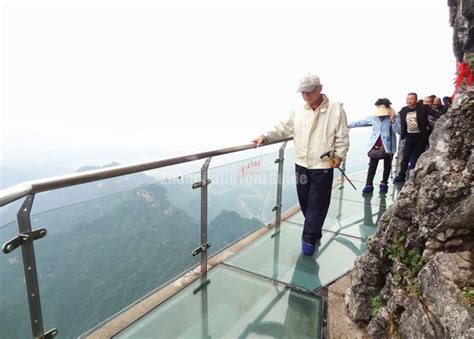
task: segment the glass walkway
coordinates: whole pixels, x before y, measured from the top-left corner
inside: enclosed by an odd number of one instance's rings
[[[396,191],[385,194],[375,193],[363,196],[361,190],[365,183],[365,173],[350,177],[358,190],[354,190],[349,184],[343,186],[337,185],[333,188],[331,205],[325,225],[321,244],[314,256],[308,257],[300,255],[303,217],[300,211],[281,223],[280,231],[273,229],[225,261],[209,271],[206,276],[202,277],[113,337],[120,338],[151,338],[155,337],[172,338],[211,338],[230,337],[234,338],[261,337],[286,338],[321,338],[324,325],[324,287],[350,271],[355,259],[364,252],[367,238],[375,232],[379,219],[388,206],[392,204]]]

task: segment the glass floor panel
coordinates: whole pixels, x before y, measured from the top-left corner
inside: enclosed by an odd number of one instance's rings
[[[386,208],[375,205],[358,203],[350,201],[342,201],[341,216],[336,218],[328,216],[323,225],[323,230],[345,235],[366,239],[370,236],[375,233],[376,230],[381,217],[386,210]],[[300,210],[286,221],[300,225],[304,225],[304,218]]]
[[[343,235],[347,236],[354,237],[366,240],[372,235],[376,232],[377,227],[379,220],[379,215],[373,215],[372,223],[369,217],[364,217],[361,212],[359,215],[355,215],[345,219],[344,220],[326,219],[322,229],[339,235]],[[303,216],[300,211],[298,214],[289,219],[288,222],[292,222],[301,227],[302,225]]]
[[[322,310],[322,301],[320,297],[296,291],[282,284],[271,282],[267,280],[239,270],[221,265],[210,271],[207,275],[208,284],[201,285],[201,280],[196,281],[114,337],[115,338],[212,338],[230,337],[234,338],[261,337],[288,338],[321,338]]]
[[[384,194],[379,193],[379,182],[374,182],[374,191],[370,194],[363,194],[362,190],[365,186],[365,182],[351,181],[357,189],[356,191],[346,180],[342,189],[338,186],[333,189],[331,198],[337,200],[341,199],[366,203],[369,203],[373,205],[385,205],[385,206],[393,204],[397,197],[401,187],[389,183],[388,193]]]
[[[365,251],[365,242],[359,239],[348,237],[327,232],[323,232],[323,237],[317,253],[313,256],[309,257],[301,255],[301,239],[302,227],[285,221],[281,226],[280,231],[276,236],[273,232],[269,232],[225,262],[227,264],[283,282],[310,290],[314,290],[326,285],[352,269],[355,259]]]
[[[383,214],[387,208],[386,200],[375,197],[371,198],[369,197],[359,202],[347,200],[331,199],[331,201],[325,223],[325,225],[330,225],[335,221],[341,220],[345,223],[344,219],[355,217],[360,219],[361,221],[366,220],[367,226],[375,225],[375,223],[370,221],[369,215],[374,216],[378,214]],[[304,224],[304,218],[301,212],[287,219],[290,221],[301,224]],[[371,201],[378,202],[378,204],[373,203]]]

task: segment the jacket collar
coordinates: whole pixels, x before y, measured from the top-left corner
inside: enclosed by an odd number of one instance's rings
[[[315,109],[314,112],[319,111],[320,113],[324,113],[326,112],[329,105],[329,99],[326,95],[322,94],[323,98],[323,100],[319,106]],[[305,103],[304,108],[306,110],[313,110],[307,103]]]

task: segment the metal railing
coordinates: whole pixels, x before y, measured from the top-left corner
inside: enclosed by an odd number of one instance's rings
[[[25,199],[17,215],[19,235],[3,244],[3,252],[7,254],[13,252],[16,248],[21,247],[22,255],[22,260],[25,278],[32,334],[34,338],[54,338],[58,333],[56,327],[44,333],[40,294],[34,248],[34,241],[45,237],[48,231],[44,228],[32,230],[31,223],[31,212],[34,199],[36,193],[48,191],[136,173],[184,163],[201,159],[206,159],[201,169],[201,181],[192,184],[193,189],[201,188],[200,246],[192,252],[193,257],[200,254],[200,270],[204,280],[206,279],[207,269],[207,251],[210,245],[207,241],[207,201],[207,187],[211,182],[208,177],[208,168],[213,157],[237,152],[256,148],[254,144],[242,145],[167,159],[89,171],[67,175],[25,182],[0,191],[0,206],[4,206],[22,198]],[[278,231],[281,220],[284,149],[287,142],[294,138],[290,137],[264,143],[262,146],[267,146],[284,142],[279,152],[279,156],[275,161],[278,166],[278,175],[276,204],[273,210],[275,214],[275,226]]]

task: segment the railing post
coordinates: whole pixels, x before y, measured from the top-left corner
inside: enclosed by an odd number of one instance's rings
[[[23,267],[24,271],[29,309],[32,332],[34,338],[51,338],[57,335],[57,329],[53,329],[44,334],[39,286],[34,249],[34,240],[42,238],[47,234],[46,229],[41,229],[32,231],[30,214],[34,199],[34,195],[28,195],[22,205],[17,215],[18,227],[20,235],[6,243],[3,247],[3,252],[7,254],[11,252],[16,248],[21,246]]]
[[[279,157],[275,161],[275,163],[278,163],[278,170],[277,189],[276,206],[272,210],[276,212],[275,219],[275,227],[278,232],[281,222],[282,199],[283,168],[284,166],[284,154],[285,148],[287,144],[286,140],[282,145],[279,150]]]
[[[212,158],[208,157],[205,162],[201,169],[201,180],[204,184],[201,188],[201,236],[200,238],[201,242],[201,246],[205,246],[207,248],[201,252],[201,273],[203,274],[207,273],[207,250],[210,246],[208,243],[207,236],[208,218],[207,220],[208,204],[208,184],[210,184],[210,180],[208,178],[208,169],[210,162]]]
[[[281,214],[282,208],[282,187],[283,179],[284,157],[284,152],[287,142],[285,141],[282,145],[279,150],[279,157],[275,161],[278,165],[277,188],[276,205],[273,209],[275,212],[275,231],[271,238],[274,238],[273,273],[273,278],[276,279],[278,278],[279,257],[280,237]]]
[[[201,255],[200,262],[201,274],[207,273],[207,251],[210,246],[207,241],[207,216],[208,208],[207,210],[208,198],[208,191],[207,187],[211,182],[208,178],[208,169],[210,162],[212,158],[210,157],[206,159],[206,160],[201,169],[201,181],[196,183],[192,185],[193,189],[201,188],[200,202],[200,238],[201,246],[193,251],[193,256],[199,254]]]

